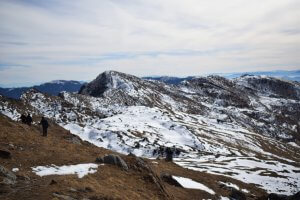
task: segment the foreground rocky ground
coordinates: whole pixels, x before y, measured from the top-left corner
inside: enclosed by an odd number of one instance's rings
[[[42,137],[38,126],[34,125],[30,127],[19,122],[15,122],[0,114],[0,150],[11,153],[7,157],[1,154],[1,167],[11,172],[0,172],[0,198],[3,199],[218,199],[241,193],[221,183],[229,184],[230,183],[249,193],[242,192],[249,199],[265,199],[267,194],[261,189],[252,184],[248,184],[226,177],[185,169],[173,163],[169,163],[162,160],[151,160],[138,158],[132,155],[120,155],[127,165],[128,170],[121,167],[109,164],[100,164],[95,173],[86,175],[80,179],[76,174],[72,175],[57,175],[39,176],[33,172],[32,167],[54,165],[58,166],[79,164],[86,163],[95,163],[96,158],[109,154],[119,155],[118,154],[83,141],[57,125],[52,123],[50,129],[48,137]],[[189,178],[205,185],[217,194],[213,195],[203,190],[189,189],[177,186],[168,179],[166,174]],[[8,173],[17,175],[9,176]]]

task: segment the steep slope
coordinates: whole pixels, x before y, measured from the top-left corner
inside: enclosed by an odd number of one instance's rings
[[[185,97],[180,91],[177,87],[173,86],[157,81],[151,81],[143,80],[137,77],[130,75],[114,71],[106,71],[98,76],[96,79],[84,86],[80,89],[79,94],[85,95],[89,95],[95,97],[100,97],[104,99],[110,103],[108,104],[115,104],[127,106],[133,106],[131,105],[140,106],[155,107],[169,109],[174,109],[187,112],[194,112],[201,113],[203,112],[201,104],[190,99]]]
[[[250,76],[251,78],[242,77],[234,80],[230,80],[216,76],[210,76],[206,78],[196,78],[190,81],[184,82],[181,87],[188,97],[205,105],[209,108],[209,112],[207,112],[210,116],[225,122],[234,122],[247,129],[264,135],[291,141],[298,139],[299,141],[299,120],[300,103],[298,99],[300,90],[297,83],[288,82],[273,78],[256,77]],[[273,89],[270,85],[260,84],[258,81],[265,82],[265,79],[269,80],[273,80]],[[252,83],[253,79],[257,80],[257,83]],[[258,88],[264,88],[264,91],[259,90]],[[274,93],[274,91],[281,94],[279,95]],[[283,89],[281,88],[289,88],[289,90]],[[249,88],[251,84],[253,88]]]
[[[96,166],[95,159],[105,154],[111,154],[112,152],[83,141],[74,135],[51,122],[48,137],[42,137],[38,126],[34,125],[30,127],[19,122],[12,121],[0,114],[0,125],[2,128],[0,131],[0,149],[10,152],[12,158],[4,158],[0,156],[0,169],[4,168],[17,176],[13,183],[7,184],[2,182],[3,175],[1,170],[0,177],[0,198],[4,200],[9,199],[89,199],[93,200],[104,199],[187,199],[186,200],[202,198],[218,199],[231,195],[231,187],[224,187],[225,184],[240,188],[249,199],[263,198],[267,195],[263,190],[258,188],[253,184],[248,184],[226,177],[186,169],[182,168],[175,164],[166,162],[162,160],[153,161],[146,159],[142,160],[130,155],[129,156],[121,155],[121,156],[130,168],[127,172],[118,167],[107,164],[98,165],[98,167],[81,177],[76,174],[70,174],[65,170],[66,174],[56,174],[40,176],[37,169],[45,168],[49,169],[55,167],[57,172],[62,165],[65,169],[69,166],[75,167],[79,164],[86,164],[90,163]],[[164,181],[159,176],[166,173],[179,177],[186,177],[203,184],[216,194],[213,195],[202,189],[188,189],[176,186]],[[83,167],[81,166],[81,173],[83,173]]]
[[[40,177],[32,170],[38,166],[67,166],[86,163],[94,163],[95,159],[100,156],[111,152],[82,141],[65,130],[52,123],[49,133],[47,138],[42,137],[38,127],[36,126],[29,127],[23,124],[13,122],[0,115],[0,126],[2,127],[0,131],[0,148],[9,150],[11,154],[11,159],[5,159],[0,156],[1,165],[8,169],[14,169],[17,179],[15,184],[9,185],[5,185],[1,184],[0,195],[0,199],[51,199],[57,196],[60,200],[64,195],[70,198],[81,199],[87,198],[94,199],[165,199],[167,198],[154,183],[145,179],[147,172],[131,169],[127,172],[119,168],[112,165],[99,165],[96,172],[86,175],[82,178],[78,178],[77,175],[53,175]],[[122,156],[128,164],[130,166],[135,164],[133,158]]]

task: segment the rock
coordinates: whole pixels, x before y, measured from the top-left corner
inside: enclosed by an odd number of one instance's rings
[[[56,181],[52,179],[49,185],[53,185],[57,184],[57,181]]]
[[[27,175],[19,174],[17,176],[17,180],[19,180],[26,184],[29,184],[30,183],[30,179]]]
[[[84,187],[86,188],[81,188],[77,190],[80,192],[87,193],[95,191],[93,189],[89,187]]]
[[[104,161],[103,157],[99,157],[97,158],[96,158],[95,162],[100,163],[104,163]]]
[[[80,139],[76,137],[72,137],[70,140],[70,142],[74,143],[72,144],[77,144],[81,145],[81,143]]]
[[[136,166],[139,168],[145,169],[149,171],[151,170],[149,166],[142,158],[138,157],[136,157]]]
[[[268,195],[268,200],[287,200],[287,196],[285,195],[281,195],[273,193],[272,193]]]
[[[74,144],[82,145],[80,144],[82,144],[81,141],[78,136],[72,135],[71,134],[67,136],[64,136],[64,140],[65,139],[70,142]]]
[[[9,159],[11,158],[11,153],[9,151],[1,150],[0,151],[0,158]]]
[[[299,200],[300,198],[300,192],[297,192],[296,194],[288,196],[287,195],[283,195],[272,193],[268,195],[268,200]]]
[[[76,189],[71,187],[69,190],[71,192],[77,192],[77,190]]]
[[[101,163],[110,164],[118,166],[124,170],[128,171],[128,169],[129,169],[127,164],[126,163],[120,156],[111,154],[110,155],[106,155],[103,157],[96,158],[96,162]]]
[[[163,172],[162,172],[160,176],[163,181],[171,185],[178,187],[182,187],[182,185],[181,185],[172,177],[173,176],[167,173]]]
[[[0,195],[3,194],[11,192],[11,190],[12,190],[10,186],[5,184],[0,183]]]
[[[295,194],[288,197],[288,200],[299,200],[300,198],[300,191]]]
[[[17,179],[16,175],[12,172],[8,170],[4,167],[0,165],[0,183],[7,184],[7,185],[11,185],[16,183],[16,179]]]
[[[159,189],[165,197],[167,199],[171,198],[170,197],[168,193],[167,193],[164,185],[162,181],[151,168],[146,161],[139,157],[133,156],[134,157],[136,162],[135,163],[132,167],[137,170],[141,172],[143,171],[147,173],[147,175],[143,176],[144,180],[154,183]]]
[[[54,196],[60,199],[65,200],[77,200],[75,198],[65,195],[64,195],[57,193],[53,193],[53,197]]]
[[[241,200],[246,200],[246,195],[242,192],[233,188],[231,188],[232,190],[231,189],[230,199]]]
[[[11,142],[9,145],[9,149],[12,150],[16,149],[15,148],[15,147]]]
[[[25,180],[30,181],[30,178],[26,175],[17,175],[17,178],[21,180]]]

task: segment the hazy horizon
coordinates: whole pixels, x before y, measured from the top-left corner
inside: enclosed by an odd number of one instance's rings
[[[249,73],[250,74],[258,74],[271,73],[269,74],[276,73],[285,73],[283,74],[290,73],[299,73],[300,76],[300,70],[274,70],[270,71],[254,71],[250,72],[250,71],[241,72],[221,73],[214,73],[197,75],[179,76],[171,76],[166,74],[164,75],[159,75],[153,74],[142,76],[137,76],[142,78],[145,77],[164,77],[164,76],[168,77],[172,77],[183,78],[195,76],[195,77],[200,76],[218,75],[223,76],[227,78],[231,76],[231,75],[236,76],[240,76],[240,75]],[[0,84],[0,87],[3,88],[13,88],[26,87],[30,87],[38,85],[45,83],[49,83],[49,82],[62,80],[69,81],[89,82],[93,80],[100,74],[104,72],[104,71],[97,74],[96,74],[94,78],[89,80],[85,80],[65,79],[57,79],[47,80],[40,82],[34,82],[36,83],[30,82],[20,83],[4,84]],[[107,70],[105,71],[109,71],[111,70]]]

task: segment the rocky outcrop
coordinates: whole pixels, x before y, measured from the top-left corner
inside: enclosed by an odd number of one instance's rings
[[[167,183],[176,187],[182,187],[182,185],[175,180],[172,176],[171,174],[163,172],[160,176],[163,181]]]
[[[300,198],[300,192],[295,193],[297,194],[291,195],[290,196],[277,194],[272,193],[268,195],[268,200],[299,200]]]
[[[246,195],[242,192],[238,190],[234,189],[236,188],[231,188],[230,199],[241,200],[246,200]]]
[[[118,155],[109,154],[111,155],[106,155],[102,157],[96,158],[96,162],[98,163],[102,163],[107,164],[115,165],[126,171],[128,171],[128,166],[124,160]]]

